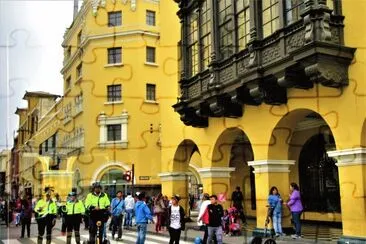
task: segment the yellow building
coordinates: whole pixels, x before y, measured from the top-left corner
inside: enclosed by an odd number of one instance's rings
[[[19,142],[23,146],[31,139],[34,154],[28,154],[29,163],[22,154],[21,161],[23,184],[27,184],[26,179],[32,179],[30,174],[35,171],[40,175],[39,186],[34,186],[33,191],[37,193],[47,185],[55,187],[55,191],[64,196],[75,186],[80,194],[85,195],[93,182],[100,181],[113,196],[115,190],[131,191],[131,183],[122,178],[123,174],[131,171],[134,164],[134,192],[143,190],[152,195],[161,191],[160,180],[157,174],[161,172],[160,162],[161,154],[161,111],[171,108],[171,100],[177,98],[167,89],[177,90],[175,82],[177,66],[177,44],[179,37],[179,21],[176,15],[177,7],[173,1],[160,2],[155,0],[147,1],[92,1],[86,0],[70,26],[66,31],[62,45],[64,49],[64,62],[61,72],[64,78],[64,89],[62,98],[52,104],[44,117],[39,116],[37,132]],[[29,123],[29,114],[36,114],[32,111],[43,102],[39,99],[35,102],[28,98],[28,109],[17,112],[20,116],[20,128]]]
[[[162,188],[164,193],[179,193],[186,198],[192,176],[205,193],[226,194],[225,206],[229,206],[232,191],[238,186],[242,188],[245,198],[245,212],[250,216],[256,217],[257,227],[255,234],[264,230],[268,193],[271,186],[277,186],[285,201],[289,194],[289,183],[294,182],[299,183],[305,210],[302,216],[303,220],[325,221],[342,223],[343,231],[342,243],[358,243],[366,241],[366,163],[366,138],[365,57],[364,44],[366,40],[365,23],[362,19],[366,9],[366,1],[334,1],[330,0],[280,1],[273,0],[249,1],[178,1],[182,32],[181,45],[180,76],[179,80],[180,94],[178,101],[173,101],[176,113],[167,109],[162,118]],[[285,209],[283,226],[290,227],[290,213]]]
[[[0,153],[0,196],[2,196],[10,193],[10,168],[11,152],[8,150],[2,150]]]

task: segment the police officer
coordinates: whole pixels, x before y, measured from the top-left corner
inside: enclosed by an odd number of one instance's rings
[[[43,240],[43,236],[45,232],[45,228],[46,230],[46,243],[49,244],[51,243],[52,229],[55,224],[57,212],[57,206],[55,202],[51,199],[51,193],[50,191],[46,191],[46,197],[45,199],[41,198],[37,203],[34,210],[35,211],[37,216],[38,230],[38,237],[37,244],[42,244]]]
[[[78,200],[77,197],[76,192],[70,192],[68,195],[68,200],[65,205],[62,209],[65,214],[65,220],[67,231],[67,235],[66,242],[67,244],[71,244],[72,233],[74,229],[75,235],[75,239],[77,244],[80,244],[80,226],[82,218],[82,215],[86,214],[85,213],[85,208],[83,202]]]
[[[87,195],[85,202],[85,206],[89,213],[90,220],[89,225],[90,223],[89,230],[89,242],[93,244],[95,243],[95,236],[97,232],[97,221],[101,221],[100,231],[103,232],[104,230],[104,226],[108,219],[109,215],[110,201],[106,193],[103,193],[101,190],[102,188],[99,182],[95,182],[92,187],[92,192]],[[99,243],[102,243],[103,235],[104,234],[100,234],[98,238],[99,238]]]

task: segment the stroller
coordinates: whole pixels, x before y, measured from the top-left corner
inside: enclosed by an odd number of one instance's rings
[[[232,236],[240,236],[241,234],[240,218],[240,214],[238,210],[234,207],[232,207],[228,209],[229,219],[229,232],[230,232]]]

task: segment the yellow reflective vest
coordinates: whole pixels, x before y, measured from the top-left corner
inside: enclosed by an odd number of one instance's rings
[[[99,207],[99,209],[107,209],[110,205],[110,201],[106,193],[100,193],[99,196],[94,193],[89,193],[86,198],[85,201],[85,206],[88,210],[93,209],[97,207]]]
[[[67,202],[65,206],[62,208],[63,212],[64,212],[68,215],[80,214],[84,215],[85,213],[85,209],[84,205],[82,201],[77,200],[74,202]]]
[[[40,218],[44,217],[49,214],[56,215],[57,213],[57,206],[55,202],[51,200],[49,201],[43,200],[45,199],[40,199],[37,203],[34,210],[38,215],[38,218]]]

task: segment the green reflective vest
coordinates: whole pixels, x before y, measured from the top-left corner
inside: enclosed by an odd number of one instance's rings
[[[77,200],[74,202],[67,202],[65,206],[63,207],[62,208],[63,212],[64,212],[68,215],[81,214],[85,214],[85,209],[84,205],[82,201]]]
[[[99,209],[107,209],[110,205],[110,201],[106,193],[101,193],[99,196],[93,193],[89,193],[86,198],[85,201],[85,207],[88,209],[99,207]]]
[[[55,202],[51,200],[49,201],[43,200],[45,199],[40,199],[37,203],[34,210],[37,214],[38,212],[38,217],[40,218],[44,217],[48,214],[56,215],[57,213],[57,206]]]

